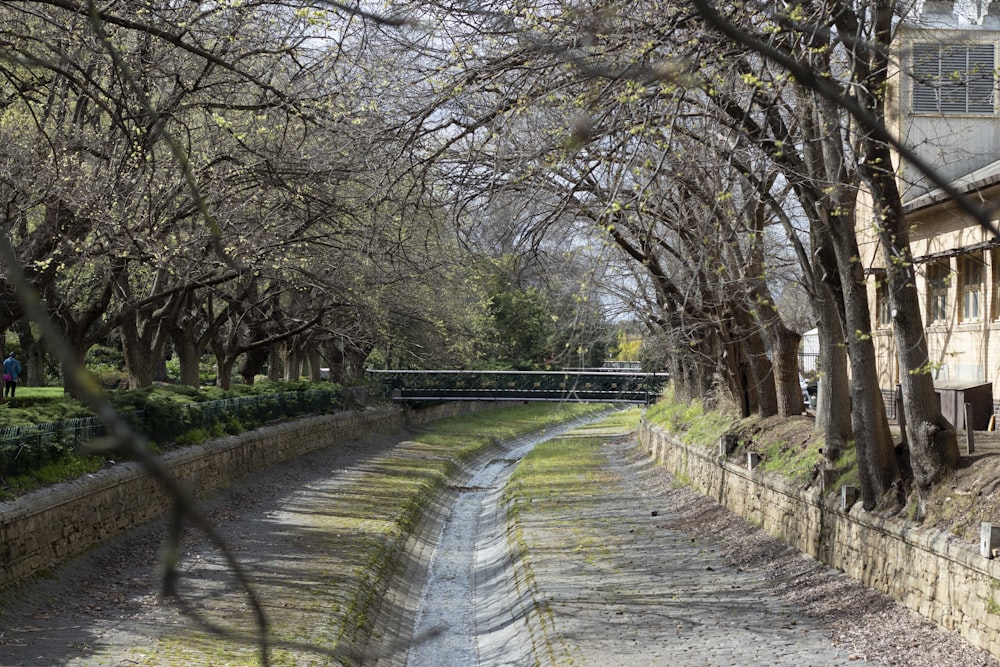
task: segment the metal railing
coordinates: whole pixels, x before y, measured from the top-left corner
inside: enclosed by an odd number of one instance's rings
[[[393,400],[406,401],[478,400],[545,401],[582,401],[647,403],[655,399],[668,379],[667,374],[630,371],[470,371],[448,370],[426,371],[390,370],[368,370],[368,377],[384,386]]]

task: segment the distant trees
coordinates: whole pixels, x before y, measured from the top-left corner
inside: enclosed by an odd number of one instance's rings
[[[745,414],[799,414],[802,410],[796,355],[796,337],[778,318],[764,270],[772,253],[765,243],[764,229],[777,223],[773,205],[753,190],[774,182],[774,168],[769,174],[745,173],[720,155],[727,131],[706,109],[707,98],[684,84],[681,65],[698,56],[688,9],[663,2],[654,8],[632,4],[601,8],[586,6],[540,10],[527,6],[491,7],[464,16],[450,46],[423,56],[435,64],[440,84],[423,95],[429,108],[447,109],[446,121],[431,112],[413,117],[412,137],[442,137],[439,160],[463,166],[448,176],[473,201],[531,201],[531,209],[519,217],[514,235],[538,244],[573,236],[626,280],[603,281],[606,288],[636,305],[656,340],[672,341],[663,358],[683,387],[700,396],[719,388],[736,397]],[[465,31],[491,35],[490,40],[463,51]],[[423,10],[450,25],[445,8]]]

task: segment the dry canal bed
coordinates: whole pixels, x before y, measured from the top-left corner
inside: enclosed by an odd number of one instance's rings
[[[272,621],[271,664],[303,667],[344,663],[417,667],[493,665],[690,665],[900,665],[995,666],[995,660],[884,598],[805,558],[680,485],[642,456],[620,427],[585,427],[537,447],[534,440],[513,440],[487,449],[458,445],[443,432],[424,443],[385,437],[330,448],[259,474],[212,500],[208,508],[216,525],[247,569]],[[0,609],[0,666],[246,666],[260,664],[247,600],[237,593],[219,554],[193,532],[185,540],[181,589],[187,610],[158,602],[153,571],[164,526],[153,525],[116,540],[24,586],[5,591]],[[193,621],[193,615],[228,629],[223,639]]]
[[[245,569],[269,617],[270,665],[327,665],[342,662],[370,664],[387,644],[396,654],[402,644],[378,631],[387,618],[395,617],[389,603],[397,593],[385,590],[395,563],[408,561],[400,552],[423,514],[435,514],[448,484],[463,478],[462,460],[469,465],[492,446],[489,437],[475,436],[476,420],[482,420],[479,433],[512,434],[544,422],[506,409],[435,422],[415,439],[380,436],[327,448],[253,476],[207,501],[205,510]],[[251,603],[240,591],[221,554],[193,529],[185,533],[178,586],[183,605],[161,603],[155,569],[166,528],[161,521],[113,540],[81,557],[0,594],[0,666],[185,665],[241,666],[261,664]],[[581,412],[577,409],[549,418],[566,419]],[[211,629],[224,629],[222,638]]]

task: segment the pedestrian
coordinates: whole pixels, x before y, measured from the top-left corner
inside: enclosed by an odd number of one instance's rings
[[[8,357],[4,360],[2,369],[3,389],[3,393],[5,397],[9,396],[12,400],[15,397],[16,389],[19,377],[22,372],[22,367],[20,363],[16,358],[15,353],[11,352]]]

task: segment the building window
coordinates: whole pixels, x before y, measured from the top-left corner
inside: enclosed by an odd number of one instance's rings
[[[994,114],[994,84],[995,52],[993,44],[946,45],[935,43],[915,43],[913,47],[912,77],[913,81],[912,108],[915,113],[948,114]]]
[[[948,285],[951,272],[947,261],[938,261],[929,264],[926,271],[927,293],[927,317],[928,323],[938,323],[947,321],[948,313]]]
[[[983,285],[983,261],[980,254],[966,254],[959,256],[958,261],[959,282],[961,291],[961,322],[979,321],[981,315],[981,309]]]
[[[883,273],[878,273],[876,276],[876,323],[878,327],[887,327],[891,325],[891,316],[892,310],[890,293],[887,276]]]

